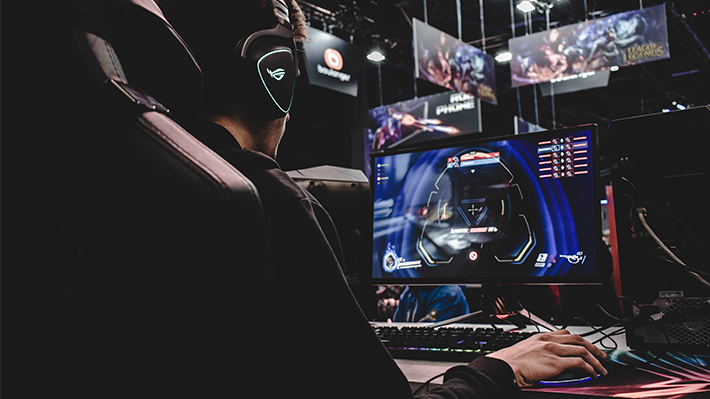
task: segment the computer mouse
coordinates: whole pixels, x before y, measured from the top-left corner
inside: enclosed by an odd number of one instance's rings
[[[556,376],[541,381],[537,384],[544,385],[562,385],[577,384],[587,382],[593,380],[593,378],[585,372],[581,370],[568,370]],[[598,375],[597,378],[598,378],[602,375]]]
[[[543,380],[538,383],[541,385],[566,385],[583,383],[604,377],[599,373],[595,379],[582,370],[572,370],[568,370],[554,377]],[[616,364],[608,358],[599,359],[604,368],[609,372],[610,366]]]

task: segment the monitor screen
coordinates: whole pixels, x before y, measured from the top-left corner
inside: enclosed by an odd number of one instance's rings
[[[574,283],[597,283],[597,251],[601,242],[600,191],[597,186],[597,126],[589,126],[483,139],[471,139],[443,146],[384,153],[374,156],[371,186],[373,191],[373,284],[422,284],[524,283],[533,284]]]

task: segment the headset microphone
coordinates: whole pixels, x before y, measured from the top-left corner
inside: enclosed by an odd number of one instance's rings
[[[291,109],[295,87],[295,80],[299,73],[294,36],[294,27],[290,22],[288,8],[283,0],[272,0],[274,13],[277,23],[273,28],[256,32],[240,40],[236,47],[234,56],[237,67],[237,78],[241,83],[238,89],[246,91],[237,95],[249,112],[264,120],[274,120],[284,117]]]

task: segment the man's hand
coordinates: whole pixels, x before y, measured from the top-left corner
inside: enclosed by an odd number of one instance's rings
[[[512,346],[486,356],[502,360],[509,364],[514,371],[517,382],[520,387],[530,386],[538,382],[558,375],[567,370],[573,369],[582,371],[595,378],[599,374],[606,375],[607,371],[597,358],[606,358],[606,354],[588,341],[578,335],[572,335],[566,329],[553,332],[537,334]]]

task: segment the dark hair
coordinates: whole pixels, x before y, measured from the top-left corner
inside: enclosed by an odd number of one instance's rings
[[[232,61],[235,48],[240,39],[254,32],[273,27],[276,23],[271,0],[160,0],[159,4],[167,19],[192,51],[203,72],[204,82],[201,114],[209,119],[219,115],[226,115],[239,97],[239,90]],[[289,9],[290,21],[294,26],[294,36],[297,41],[305,41],[307,37],[307,29],[305,17],[295,0],[285,0]]]

